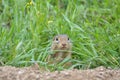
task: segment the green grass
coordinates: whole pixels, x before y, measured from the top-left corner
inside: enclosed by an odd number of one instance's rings
[[[98,66],[102,66],[111,67],[113,68],[120,67],[120,5],[120,1],[118,0],[64,0],[1,0],[0,3],[0,65],[10,65],[19,67],[28,66],[32,65],[35,61],[36,62],[41,66],[43,66],[53,71],[54,65],[50,64],[48,64],[47,57],[51,52],[50,51],[50,47],[53,36],[57,35],[58,34],[67,34],[71,39],[73,44],[72,59],[73,65],[68,68],[70,68],[74,67],[82,69],[90,68],[94,68]],[[61,70],[65,68],[61,65],[57,65],[57,69]]]

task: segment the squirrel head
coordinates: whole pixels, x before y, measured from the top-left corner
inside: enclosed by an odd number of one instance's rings
[[[58,35],[53,38],[53,41],[51,49],[54,50],[71,50],[72,46],[72,44],[68,36],[64,34],[65,35]]]

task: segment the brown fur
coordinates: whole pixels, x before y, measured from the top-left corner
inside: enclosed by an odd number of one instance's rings
[[[52,53],[51,58],[55,59],[54,60],[53,63],[57,63],[65,59],[66,58],[71,58],[71,56],[72,44],[68,36],[66,35],[58,35],[54,37],[53,40],[51,48],[51,50],[53,54]],[[68,62],[67,64],[69,64]],[[70,62],[70,64],[71,64],[71,63]]]

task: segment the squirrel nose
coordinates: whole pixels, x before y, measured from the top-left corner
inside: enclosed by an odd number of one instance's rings
[[[67,44],[62,44],[63,47],[67,46],[65,45]]]

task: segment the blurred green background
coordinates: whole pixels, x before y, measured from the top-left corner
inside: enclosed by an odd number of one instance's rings
[[[36,62],[41,66],[45,67],[46,69],[53,70],[54,66],[55,65],[49,64],[48,63],[47,58],[50,53],[50,48],[52,41],[53,36],[57,35],[58,34],[67,34],[70,38],[72,40],[73,46],[72,54],[72,58],[71,62],[74,64],[71,66],[69,66],[69,69],[74,67],[77,68],[81,69],[94,68],[100,66],[110,67],[115,68],[119,68],[120,66],[120,0],[0,0],[0,64],[1,66],[6,65],[10,65],[14,66],[19,67],[29,66]],[[65,68],[62,64],[57,65],[57,68],[61,70]]]

